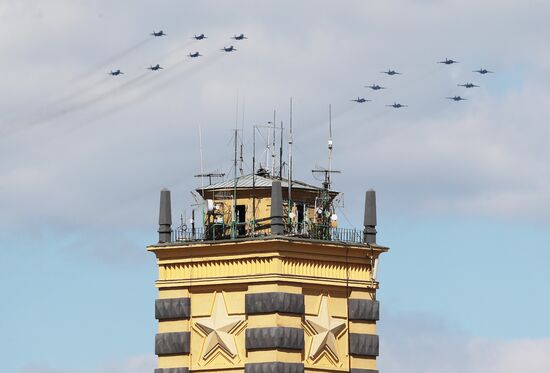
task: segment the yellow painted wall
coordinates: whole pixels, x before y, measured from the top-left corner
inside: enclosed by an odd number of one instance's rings
[[[348,356],[348,332],[376,334],[376,323],[347,321],[347,301],[350,297],[358,299],[374,299],[378,283],[371,279],[370,262],[388,249],[377,247],[369,248],[363,245],[348,245],[282,239],[223,241],[214,244],[205,243],[153,246],[148,249],[156,254],[159,267],[159,279],[157,283],[160,298],[191,297],[191,320],[159,321],[159,332],[191,331],[191,354],[182,356],[161,356],[158,363],[161,368],[189,366],[193,371],[210,372],[244,372],[244,363],[251,362],[281,361],[286,362],[303,362],[307,372],[345,372],[351,368],[376,369],[376,358]],[[273,350],[245,351],[245,329],[250,328],[276,326],[303,328],[305,332],[305,347],[303,351],[281,351]],[[245,295],[249,293],[275,292],[303,294],[305,303],[305,315],[270,314],[245,316]],[[239,319],[230,334],[235,343],[235,357],[220,348],[208,356],[204,356],[207,337],[197,323],[209,319],[215,312],[217,296],[223,298],[224,320]],[[320,315],[323,299],[326,299],[328,313],[335,323],[343,323],[343,328],[336,338],[335,355],[325,351],[314,359],[310,355],[315,336],[308,322]]]

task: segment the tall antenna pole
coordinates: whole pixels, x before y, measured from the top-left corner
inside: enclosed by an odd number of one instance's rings
[[[332,125],[331,121],[332,117],[331,112],[331,106],[329,103],[329,129],[328,150],[328,171],[330,171],[326,174],[327,176],[327,183],[330,190],[331,175],[330,175],[332,171],[332,152],[333,148],[332,131]]]
[[[271,173],[274,178],[275,176],[275,160],[276,152],[275,154],[276,136],[276,112],[274,109],[273,118],[273,135],[272,142],[271,161],[271,165],[272,163],[271,169]]]
[[[252,169],[252,199],[253,203],[252,210],[252,232],[254,232],[256,220],[256,214],[255,193],[255,177],[256,171],[255,166],[256,144],[256,128],[257,127],[253,126],[253,148]]]
[[[234,133],[234,184],[233,199],[232,214],[231,235],[232,239],[236,237],[236,214],[237,192],[237,148],[238,134],[238,130],[239,129],[235,128]]]
[[[279,179],[283,180],[282,179],[283,173],[283,123],[281,120],[280,133],[280,142],[279,161]]]
[[[290,99],[290,110],[289,127],[288,150],[289,163],[288,168],[288,191],[289,209],[290,212],[290,205],[292,200],[291,196],[292,188],[292,166],[293,168],[292,159],[292,146],[293,142],[292,123],[292,112],[293,108],[292,97]]]

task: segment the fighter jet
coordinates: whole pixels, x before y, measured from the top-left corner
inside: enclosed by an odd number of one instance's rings
[[[204,56],[199,53],[200,52],[197,52],[193,53],[189,53],[189,57],[194,58],[202,56]]]
[[[350,100],[358,103],[360,103],[369,102],[373,100],[369,100],[364,98],[359,97],[356,99]]]
[[[156,71],[164,68],[162,67],[158,64],[156,64],[156,65],[148,67],[147,69],[151,70],[152,71]]]
[[[461,96],[455,96],[451,97],[447,97],[445,98],[451,100],[455,101],[458,101],[467,100],[466,98],[462,98]]]
[[[380,72],[386,74],[390,76],[396,75],[400,75],[402,74],[394,70],[388,69],[390,70],[386,71]]]
[[[393,103],[395,104],[390,105],[386,105],[387,107],[391,107],[397,109],[404,107],[407,107],[407,105],[403,105],[399,103],[395,102]]]
[[[377,84],[372,84],[374,85],[366,86],[364,87],[367,88],[371,88],[371,89],[376,91],[377,90],[386,89],[386,88],[381,86]]]
[[[240,40],[247,39],[247,37],[243,34],[242,33],[239,35],[235,35],[231,38],[235,40]]]
[[[476,72],[483,75],[489,73],[493,73],[493,72],[483,68],[481,68],[481,69],[473,71],[474,72]]]
[[[115,70],[111,70],[108,74],[112,75],[113,76],[117,76],[123,74],[125,74],[119,69]]]
[[[208,38],[203,34],[205,33],[202,33],[198,35],[194,35],[194,39],[198,40],[202,40]]]
[[[439,61],[438,63],[442,64],[451,65],[457,63],[459,63],[459,61],[456,61],[452,59],[447,59],[447,58],[443,61]]]
[[[463,84],[459,84],[456,86],[461,86],[466,88],[470,88],[479,87],[479,86],[472,83],[468,83],[470,82]]]
[[[165,34],[163,30],[158,31],[160,32],[153,31],[150,35],[155,36],[153,37],[157,37],[166,36],[166,32]]]
[[[237,51],[237,49],[232,46],[234,45],[232,45],[228,47],[224,47],[223,49],[220,49],[225,52],[230,52]]]

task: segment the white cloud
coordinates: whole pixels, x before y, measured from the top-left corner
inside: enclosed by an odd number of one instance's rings
[[[412,373],[457,373],[461,372],[482,373],[490,372],[515,373],[519,371],[527,373],[542,373],[547,372],[550,365],[550,339],[495,340],[476,338],[454,332],[440,322],[434,322],[432,317],[415,315],[407,318],[399,317],[390,317],[382,321],[381,342],[381,355],[379,359],[379,370],[388,373],[396,373],[406,371]]]

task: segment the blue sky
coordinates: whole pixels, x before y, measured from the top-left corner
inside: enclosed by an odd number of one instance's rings
[[[229,171],[237,94],[245,116],[243,137],[250,143],[252,125],[271,121],[273,110],[286,122],[289,96],[294,97],[295,175],[314,184],[310,169],[326,164],[327,105],[333,105],[334,166],[344,172],[334,179],[336,189],[345,192],[345,214],[356,227],[361,225],[364,190],[376,188],[379,208],[379,242],[393,249],[381,259],[379,298],[383,304],[381,372],[454,372],[462,371],[545,372],[550,361],[549,293],[550,196],[548,102],[550,55],[546,46],[548,4],[542,1],[464,1],[326,2],[235,2],[137,1],[127,2],[50,0],[25,2],[6,0],[0,2],[0,21],[9,32],[0,33],[1,70],[5,72],[0,89],[0,286],[6,300],[0,310],[0,354],[7,373],[150,372],[153,368],[155,260],[144,247],[156,241],[158,192],[163,186],[172,189],[174,217],[189,210],[199,170],[198,126],[203,127],[205,171]],[[228,37],[243,32],[250,38],[238,45],[238,53],[223,56],[218,48],[233,43]],[[144,75],[146,67],[157,62],[167,68],[157,75]],[[154,41],[147,34],[162,27],[169,36]],[[470,100],[456,104],[443,99],[458,93]],[[469,80],[482,86],[471,91],[455,86]],[[113,80],[105,73],[119,67],[127,74]],[[389,78],[379,73],[392,67],[405,75]],[[410,106],[398,111],[384,107],[396,100]],[[389,88],[375,93],[363,87],[376,82]],[[482,77],[471,71],[484,66],[496,72]],[[361,95],[374,101],[359,106],[349,101]],[[210,36],[206,42],[192,42],[191,36],[203,32]],[[205,57],[191,62],[185,54],[199,50]],[[447,67],[435,63],[447,57],[461,62]],[[244,155],[250,160],[250,145]]]

